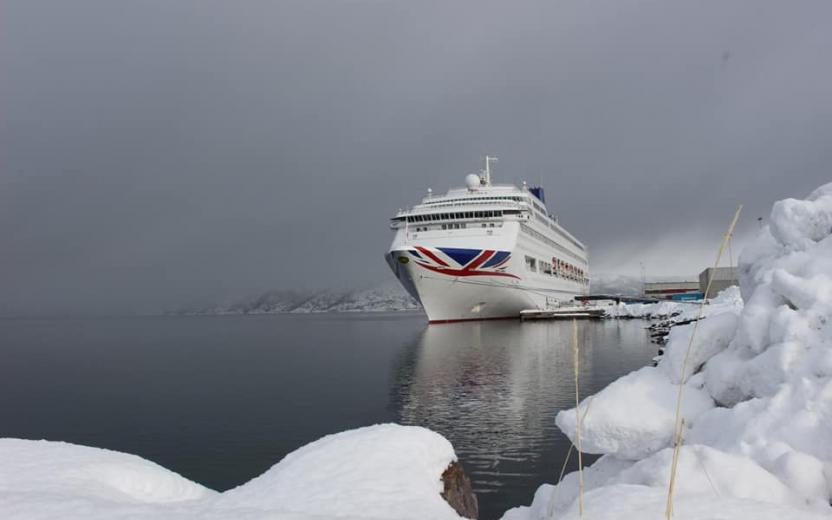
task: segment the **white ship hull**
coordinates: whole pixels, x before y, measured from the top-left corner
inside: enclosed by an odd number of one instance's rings
[[[546,253],[529,238],[520,234],[520,223],[507,223],[501,228],[412,233],[402,230],[387,255],[387,261],[396,276],[408,292],[421,303],[431,323],[489,319],[518,318],[522,310],[550,308],[587,293],[586,286],[577,281],[538,272],[530,272],[525,263],[525,257],[530,254],[539,257]],[[479,257],[487,255],[479,267],[465,270]],[[505,256],[504,263],[488,266],[489,259],[500,260],[499,255]],[[466,255],[459,255],[459,251],[471,251]],[[443,251],[450,251],[457,254],[450,256]],[[464,262],[473,254],[472,261]],[[493,251],[489,258],[487,251]]]

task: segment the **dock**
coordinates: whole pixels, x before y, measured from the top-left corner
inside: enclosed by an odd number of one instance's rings
[[[543,320],[566,319],[602,319],[605,314],[605,310],[598,308],[576,307],[561,307],[552,309],[528,309],[520,312],[520,316],[521,320]]]

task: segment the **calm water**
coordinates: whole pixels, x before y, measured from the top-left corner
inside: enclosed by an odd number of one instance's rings
[[[484,520],[498,518],[506,508],[529,503],[538,485],[555,480],[569,445],[553,424],[556,411],[574,404],[570,323],[505,321],[428,326],[419,314],[349,315],[123,318],[71,320],[0,320],[0,437],[43,438],[109,448],[143,456],[213,489],[226,490],[259,475],[291,451],[326,434],[360,426],[392,421],[429,427],[449,438],[474,482]],[[621,374],[648,364],[655,351],[639,321],[579,322],[583,395],[594,392]]]

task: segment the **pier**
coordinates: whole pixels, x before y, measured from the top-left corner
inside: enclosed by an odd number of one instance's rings
[[[567,319],[602,319],[605,314],[604,310],[600,308],[580,307],[563,307],[552,309],[530,309],[521,311],[520,316],[521,320],[544,320]]]

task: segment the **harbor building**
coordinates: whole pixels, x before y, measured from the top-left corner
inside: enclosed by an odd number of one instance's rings
[[[660,281],[656,282],[648,282],[644,284],[644,296],[648,298],[682,300],[693,300],[702,298],[703,295],[700,289],[700,283],[695,281]]]
[[[715,296],[723,290],[729,287],[739,285],[737,267],[719,267],[717,268],[707,268],[699,274],[699,290],[704,293],[710,281],[711,285],[709,294],[711,297]]]

